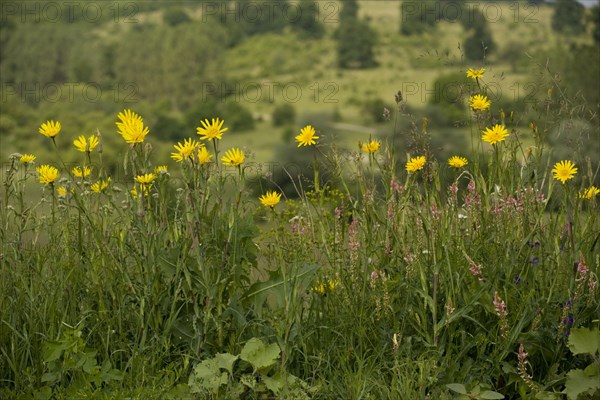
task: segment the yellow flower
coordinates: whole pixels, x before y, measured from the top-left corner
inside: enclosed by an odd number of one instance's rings
[[[126,142],[131,144],[138,143],[142,143],[149,132],[149,128],[144,126],[142,117],[128,109],[126,109],[117,115],[121,122],[116,122],[119,134],[123,137]]]
[[[200,144],[196,140],[190,139],[185,139],[183,144],[180,142],[173,147],[178,151],[171,153],[171,158],[179,162],[191,157],[194,151]]]
[[[421,170],[424,166],[426,162],[426,157],[424,156],[418,156],[420,157],[416,157],[410,158],[405,167],[408,172],[415,172]]]
[[[245,157],[243,152],[237,148],[233,148],[229,150],[225,153],[225,154],[221,159],[221,161],[225,164],[223,165],[232,166],[237,166],[241,165],[244,161]]]
[[[557,162],[552,170],[553,175],[554,179],[561,181],[563,184],[568,180],[572,179],[576,174],[578,170],[573,163],[569,160],[562,160],[564,161]]]
[[[279,203],[281,196],[281,194],[274,191],[270,191],[272,192],[268,192],[260,197],[259,199],[262,205],[273,208],[275,205]]]
[[[475,69],[469,68],[467,71],[467,77],[475,79],[482,78],[485,71],[485,68]]]
[[[39,133],[49,138],[53,138],[58,135],[61,129],[61,124],[57,121],[49,120],[41,125],[39,129]]]
[[[154,172],[159,175],[163,174],[168,173],[168,167],[165,165],[162,165],[155,167]]]
[[[581,191],[579,194],[579,198],[591,200],[591,199],[599,194],[600,194],[600,189],[594,186],[591,186],[591,187],[584,189],[582,193]]]
[[[301,133],[294,138],[298,143],[297,147],[314,145],[319,137],[315,135],[315,130],[310,124],[301,129]]]
[[[52,166],[48,165],[42,165],[36,169],[38,174],[39,182],[46,185],[54,183],[57,179],[59,175],[58,169]]]
[[[93,192],[98,193],[105,191],[108,187],[110,183],[111,179],[109,176],[106,180],[99,180],[93,184],[92,184],[90,188]]]
[[[205,146],[201,146],[198,148],[197,157],[198,155],[198,160],[201,165],[210,163],[211,161],[212,156],[208,151]]]
[[[65,187],[63,186],[61,186],[57,188],[57,193],[59,197],[66,197],[67,193],[67,191]]]
[[[36,158],[37,157],[31,154],[25,154],[20,157],[20,162],[24,164],[28,164],[33,162]]]
[[[328,292],[330,292],[334,290],[338,285],[339,287],[339,283],[336,279],[336,281],[327,279],[326,281],[312,288],[312,290],[322,295],[324,295]]]
[[[477,94],[479,95],[470,96],[469,101],[469,106],[474,110],[481,110],[481,111],[485,110],[489,108],[491,103],[490,102],[486,96]]]
[[[222,139],[222,134],[228,130],[228,128],[222,128],[224,121],[217,118],[213,118],[209,124],[208,118],[201,122],[202,127],[197,127],[197,134],[200,135],[202,140]]]
[[[72,173],[75,177],[80,178],[85,178],[89,176],[91,172],[91,168],[89,166],[85,166],[83,170],[78,166],[77,166],[72,169]]]
[[[371,141],[362,145],[362,150],[367,153],[371,154],[379,150],[381,143],[379,140],[371,140]]]
[[[84,135],[80,135],[73,143],[77,150],[81,152],[92,152],[99,142],[97,136],[95,135],[91,135],[87,141]]]
[[[508,134],[506,127],[502,125],[497,124],[492,127],[487,129],[483,133],[482,140],[493,145],[500,142],[505,140]]]
[[[138,196],[137,190],[135,186],[130,190],[130,192],[133,197],[137,197],[137,194]]]
[[[139,183],[141,189],[144,193],[146,196],[152,187],[153,181],[158,177],[154,174],[150,173],[151,174],[146,174],[135,176],[134,180]]]
[[[453,156],[448,160],[448,164],[452,167],[457,168],[461,168],[467,165],[468,164],[468,160],[466,158],[458,156]]]

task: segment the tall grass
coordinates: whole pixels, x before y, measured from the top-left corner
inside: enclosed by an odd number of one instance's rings
[[[81,164],[94,166],[91,177],[75,178],[57,153],[55,161],[63,177],[45,186],[38,183],[34,163],[22,163],[19,155],[13,155],[5,172],[1,216],[2,254],[0,311],[0,395],[24,398],[268,398],[275,395],[292,398],[293,378],[285,378],[283,389],[260,389],[255,384],[282,376],[301,378],[306,398],[381,399],[454,398],[449,384],[462,384],[474,392],[480,388],[511,398],[560,398],[569,371],[584,362],[568,352],[567,343],[572,328],[599,326],[598,280],[600,227],[597,196],[584,191],[593,184],[599,160],[575,160],[578,170],[574,180],[558,181],[545,161],[543,132],[523,131],[492,104],[490,110],[472,111],[472,146],[461,155],[470,162],[456,169],[430,155],[427,121],[408,132],[410,154],[395,154],[392,145],[344,153],[317,145],[297,148],[314,160],[314,177],[292,177],[299,197],[271,207],[261,206],[245,185],[245,164],[225,166],[217,138],[205,143],[212,159],[204,164],[195,149],[167,172],[154,169],[166,160],[153,160],[151,147],[142,141],[128,145],[121,178],[114,175],[106,189],[92,184],[108,180],[110,172],[102,166],[102,153],[116,150],[103,147],[81,155]],[[282,350],[275,371],[253,371],[255,383],[248,382],[242,372],[233,372],[216,390],[193,394],[186,382],[201,362],[223,353],[237,355],[254,336]],[[496,124],[506,125],[509,139],[491,145],[481,140],[481,131]],[[421,169],[405,163],[418,155],[427,158]],[[42,191],[36,201],[24,195],[33,185]],[[536,146],[527,149],[521,142],[526,135]],[[145,174],[153,174],[148,184],[139,183]],[[520,345],[528,352],[525,365]],[[60,133],[55,141],[68,140]]]

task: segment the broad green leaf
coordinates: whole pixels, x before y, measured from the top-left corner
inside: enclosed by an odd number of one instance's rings
[[[35,390],[33,399],[36,400],[50,400],[52,397],[52,391],[51,387],[47,386],[44,387],[36,391]]]
[[[49,341],[44,344],[44,362],[48,363],[56,360],[61,357],[62,353],[65,349],[65,345],[61,342],[53,341]]]
[[[598,376],[600,380],[600,376],[599,364],[597,363],[593,363],[589,365],[584,369],[585,376]]]
[[[451,384],[447,384],[446,387],[447,387],[455,392],[459,393],[460,394],[467,394],[467,392],[466,388],[463,384],[453,383]]]
[[[263,381],[267,388],[271,391],[276,395],[278,395],[283,387],[284,387],[284,384],[283,379],[280,374],[278,374],[272,377],[265,376],[261,376],[262,381]]]
[[[233,366],[235,362],[239,357],[228,353],[221,353],[215,355],[214,359],[216,362],[219,368],[224,369],[225,369],[231,374],[233,374]]]
[[[46,372],[48,373],[44,373],[41,378],[41,382],[49,382],[53,383],[58,381],[60,378],[60,372]]]
[[[268,280],[264,282],[257,282],[250,287],[242,297],[242,300],[246,302],[250,301],[254,304],[255,309],[259,309],[264,303],[268,295],[274,295],[274,299],[278,304],[282,304],[284,300],[284,284],[288,285],[295,283],[302,287],[307,287],[310,283],[314,274],[319,268],[319,265],[306,265],[301,268],[294,274],[287,275],[285,281],[280,271],[272,271]]]
[[[565,386],[565,390],[562,392],[567,394],[568,399],[576,400],[579,395],[587,392],[591,394],[600,389],[600,380],[597,376],[590,377],[585,374],[583,370],[579,369],[575,369],[568,372]]]
[[[259,338],[251,338],[246,344],[242,350],[240,356],[241,359],[250,363],[255,369],[260,370],[273,366],[276,362],[280,353],[280,349],[278,345],[274,343],[269,345],[264,344]]]
[[[494,391],[490,391],[488,390],[481,393],[480,398],[483,399],[504,399],[504,395]]]
[[[200,364],[195,366],[193,371],[189,379],[188,384],[192,393],[201,393],[205,391],[208,391],[216,394],[221,385],[227,384],[228,380],[228,374],[225,372],[221,372],[215,359],[203,360]]]
[[[571,330],[568,344],[569,348],[573,354],[594,354],[600,349],[600,330],[597,329],[591,330],[587,328],[575,328]]]

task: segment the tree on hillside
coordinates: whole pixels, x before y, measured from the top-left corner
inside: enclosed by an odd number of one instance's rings
[[[563,33],[576,34],[584,33],[585,27],[583,21],[584,12],[585,12],[584,6],[575,0],[557,0],[554,13],[552,19],[552,27],[554,31]]]
[[[595,6],[590,10],[590,19],[591,21],[593,26],[592,35],[594,39],[597,44],[600,44],[600,4],[599,4]]]
[[[434,27],[441,16],[434,11],[439,8],[432,2],[425,3],[417,2],[402,2],[400,5],[401,20],[400,29],[401,34],[406,35],[420,34]]]
[[[486,19],[482,12],[478,9],[474,9],[472,13],[467,13],[461,21],[462,24],[469,34],[464,43],[464,47],[465,57],[469,60],[480,60],[494,51],[496,47],[494,40]]]
[[[312,0],[301,0],[298,7],[300,12],[297,20],[291,21],[294,30],[298,32],[301,37],[318,39],[322,37],[325,31],[323,24],[319,21],[318,14],[318,3],[316,3]]]
[[[377,40],[376,33],[367,22],[357,19],[350,19],[342,21],[338,30],[338,45],[337,50],[339,68],[360,69],[373,67],[377,65],[375,60],[374,49]]]
[[[189,16],[183,8],[177,7],[170,7],[165,10],[163,16],[163,21],[170,26],[176,26],[182,23],[191,21]]]
[[[340,13],[340,20],[351,19],[359,18],[358,17],[358,8],[359,8],[357,0],[344,0],[342,3],[342,7]]]

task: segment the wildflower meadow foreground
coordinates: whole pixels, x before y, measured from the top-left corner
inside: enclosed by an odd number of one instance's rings
[[[470,147],[448,159],[436,159],[429,148],[427,119],[417,122],[410,154],[397,154],[387,141],[371,137],[349,152],[322,143],[328,132],[309,124],[296,133],[296,151],[305,153],[310,167],[308,176],[289,175],[296,193],[287,193],[264,177],[258,195],[247,186],[249,150],[243,147],[222,148],[221,139],[229,133],[226,120],[199,118],[197,132],[172,147],[170,159],[157,158],[148,142],[154,132],[134,110],[125,109],[116,116],[115,132],[80,133],[75,125],[68,127],[53,119],[42,123],[30,142],[45,141],[56,150],[54,159],[39,159],[29,148],[12,155],[3,174],[0,288],[0,399],[376,399],[593,399],[600,395],[600,298],[598,284],[600,241],[598,159],[571,158],[550,163],[541,123],[517,124],[514,115],[496,107],[483,90],[484,69],[468,69],[476,88],[465,101],[470,107]],[[76,165],[63,161],[57,145],[68,141],[80,156]],[[117,151],[125,154],[117,170],[105,164],[102,157]],[[106,135],[120,135],[123,140],[120,150],[103,145]]]

